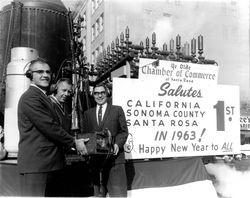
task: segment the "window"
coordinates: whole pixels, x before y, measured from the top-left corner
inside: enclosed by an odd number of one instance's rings
[[[92,64],[94,64],[98,61],[97,60],[99,54],[99,50],[98,46],[95,50],[95,51],[92,52],[91,56],[92,60]]]
[[[100,47],[99,48],[99,53],[103,53],[104,47],[104,43],[101,43]]]
[[[237,4],[237,2],[235,0],[231,0],[231,4],[232,6],[236,6]]]
[[[84,36],[82,41],[83,45],[82,50],[85,51],[86,51],[86,36]]]
[[[86,23],[87,20],[86,17],[86,10],[83,15],[84,20],[83,22],[83,26],[85,29],[87,24]]]
[[[98,7],[98,2],[99,4],[98,0],[95,0],[95,9],[99,8]]]
[[[146,14],[148,15],[152,15],[152,12],[154,12],[150,9],[145,9]]]
[[[95,36],[98,36],[99,32],[99,20],[98,18],[95,24]]]
[[[180,0],[175,0],[175,4],[176,6],[180,6],[181,4]]]
[[[91,40],[92,42],[95,38],[95,25],[96,24],[92,25],[92,36]]]
[[[92,10],[92,15],[95,11],[95,0],[92,0],[91,2]]]
[[[99,47],[97,47],[95,51],[95,59],[97,62],[97,58],[99,54]]]
[[[104,28],[104,23],[103,12],[99,18],[99,31],[101,32]]]
[[[92,62],[93,65],[95,62],[95,52],[92,52],[91,56]]]

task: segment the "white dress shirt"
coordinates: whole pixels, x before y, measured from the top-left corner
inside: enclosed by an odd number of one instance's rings
[[[102,121],[107,107],[107,103],[106,103],[102,105]],[[97,105],[96,108],[96,113],[97,123],[98,121],[98,113],[100,106],[101,105]],[[99,123],[98,122],[98,124],[99,124]]]

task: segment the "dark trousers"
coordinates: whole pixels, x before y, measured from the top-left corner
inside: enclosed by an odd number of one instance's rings
[[[108,192],[110,197],[127,197],[127,179],[125,169],[125,164],[117,164],[113,166],[112,166],[109,172],[109,174],[107,182],[107,186]]]
[[[58,171],[54,171],[45,173],[29,173],[21,174],[21,186],[22,196],[43,196],[41,197],[47,196],[51,197],[58,196],[63,196],[64,194],[64,188],[63,184],[64,179],[62,171]]]
[[[108,193],[110,197],[127,197],[127,179],[125,169],[125,164],[121,163],[121,164],[106,163],[102,168],[100,161],[98,164],[98,160],[95,160],[90,164],[91,166],[93,183],[94,187],[94,196],[99,197],[105,197],[107,193]]]

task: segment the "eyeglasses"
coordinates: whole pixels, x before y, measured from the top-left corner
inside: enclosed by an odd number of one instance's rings
[[[50,75],[53,73],[49,70],[35,70],[30,72],[35,73],[37,73],[41,75],[45,73],[49,75]]]
[[[104,91],[100,92],[96,92],[92,93],[95,95],[93,96],[104,95],[107,93]]]

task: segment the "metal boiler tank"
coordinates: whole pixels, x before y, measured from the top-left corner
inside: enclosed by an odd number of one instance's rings
[[[13,47],[27,47],[36,49],[40,57],[45,58],[51,66],[54,73],[57,73],[60,66],[63,61],[71,57],[70,39],[71,35],[70,33],[71,29],[69,21],[69,13],[61,1],[62,0],[15,0],[10,4],[5,6],[0,12],[0,81],[1,85],[0,106],[0,112],[3,112],[4,107],[5,83],[5,77],[7,64],[10,62],[10,52]]]

